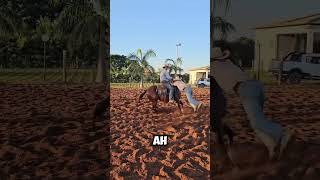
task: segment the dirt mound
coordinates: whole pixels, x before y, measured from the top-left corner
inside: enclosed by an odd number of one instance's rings
[[[1,85],[0,88],[0,142],[0,176],[5,179],[44,179],[42,178],[69,179],[72,177],[79,178],[99,178],[104,179],[106,175],[106,169],[109,167],[108,146],[108,124],[106,119],[96,120],[96,129],[91,129],[92,120],[92,111],[96,103],[104,97],[104,87],[92,87],[77,85],[78,86],[36,85]],[[90,136],[90,132],[94,132],[94,136]]]
[[[192,109],[188,104],[185,96],[183,92],[183,100],[185,109],[184,113],[180,114],[177,106],[169,104],[165,105],[161,102],[159,112],[153,113],[151,103],[145,98],[139,103],[136,102],[139,94],[143,90],[135,89],[111,89],[111,131],[112,143],[111,141],[112,167],[111,176],[117,179],[123,178],[142,179],[157,179],[161,178],[170,179],[208,179],[210,170],[209,153],[209,89],[194,89],[194,98],[204,103],[203,111],[195,114]],[[167,146],[161,147],[156,147],[151,145],[153,135],[159,135],[161,134],[171,135]]]

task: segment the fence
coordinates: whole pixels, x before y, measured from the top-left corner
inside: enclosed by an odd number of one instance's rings
[[[64,74],[62,69],[47,69],[45,73],[44,73],[43,69],[35,68],[31,68],[29,69],[0,69],[0,82],[11,83],[53,83],[57,82],[80,83],[88,83],[93,82],[95,81],[96,73],[96,68],[92,69],[68,69],[65,71],[65,76]]]
[[[140,87],[140,83],[111,83],[111,88],[138,88]],[[158,85],[161,83],[144,83],[144,88],[147,88],[153,85]]]

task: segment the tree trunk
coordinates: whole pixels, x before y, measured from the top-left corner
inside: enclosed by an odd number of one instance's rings
[[[96,82],[98,83],[102,83],[109,84],[109,75],[107,79],[107,68],[107,64],[109,52],[109,31],[108,26],[104,21],[103,16],[100,16],[99,41],[99,56],[97,68]],[[107,23],[109,23],[109,19],[108,17]],[[108,12],[104,12],[103,14],[104,14]]]
[[[144,78],[142,74],[140,82],[140,88],[143,88],[144,86],[143,82],[144,83],[143,77]]]

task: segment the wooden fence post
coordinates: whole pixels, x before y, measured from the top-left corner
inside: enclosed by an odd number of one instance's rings
[[[278,78],[278,85],[281,85],[282,77],[283,63],[283,61],[280,61],[279,67]]]
[[[67,81],[66,72],[66,65],[67,51],[65,50],[63,50],[63,75],[62,73],[63,77],[63,82],[66,82]]]

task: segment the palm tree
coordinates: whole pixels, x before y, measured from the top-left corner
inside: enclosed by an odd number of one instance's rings
[[[211,29],[212,29],[211,36],[212,41],[211,42],[213,47],[213,42],[214,40],[215,30],[219,31],[221,34],[221,40],[223,40],[227,39],[227,36],[230,32],[235,31],[235,27],[230,23],[223,18],[223,17],[215,15],[215,10],[219,7],[223,7],[225,12],[224,16],[225,15],[229,12],[231,4],[231,0],[211,0],[211,15],[210,13]]]
[[[0,37],[3,39],[9,39],[11,38],[16,40],[19,47],[22,48],[31,36],[32,32],[32,31],[28,25],[22,20],[15,15],[15,13],[10,10],[5,8],[6,7],[1,7],[0,10]]]
[[[71,53],[81,44],[88,42],[95,44],[98,42],[99,51],[98,49],[98,58],[97,69],[96,82],[101,83],[109,83],[110,79],[106,77],[108,68],[107,67],[107,59],[109,59],[109,26],[110,18],[108,14],[109,12],[109,1],[101,0],[78,0],[69,2],[64,8],[62,12],[57,20],[57,24],[65,34],[72,32],[69,38],[69,42],[68,46]],[[66,2],[63,0],[51,0],[55,3],[59,2]]]
[[[136,73],[138,70],[140,77],[140,87],[143,88],[144,79],[144,75],[148,73],[152,74],[155,71],[153,67],[149,64],[148,59],[154,57],[156,57],[156,54],[152,49],[148,50],[147,51],[145,54],[143,54],[141,49],[138,49],[136,53],[133,53],[129,54],[128,59],[139,62],[138,63],[138,65],[139,66],[133,65],[131,65],[136,63],[131,63],[130,67],[131,66],[135,66],[134,67]]]
[[[1,7],[0,10],[0,37],[2,38],[6,38],[14,35],[17,30],[17,25],[15,21],[14,15],[3,7]]]
[[[211,7],[212,5],[211,10],[212,12],[211,13],[215,10],[216,10],[217,7],[221,7],[219,8],[223,7],[226,14],[230,9],[231,5],[231,0],[211,0]]]
[[[22,49],[26,46],[26,44],[32,37],[33,32],[34,32],[27,23],[26,23],[20,18],[11,10],[1,6],[0,9],[0,39],[4,41],[5,42],[7,42],[5,46],[1,47],[0,48],[0,53],[5,50],[8,50],[12,44],[11,42],[10,44],[10,40],[15,40],[16,42],[17,47],[21,50]],[[6,59],[4,64],[8,64]]]
[[[182,63],[182,59],[181,58],[177,58],[176,60],[171,59],[167,59],[166,58],[165,63],[171,62],[172,64],[172,70],[174,70],[174,74],[176,75],[177,73],[180,74],[182,74],[180,73],[184,70],[181,68]]]
[[[141,67],[137,61],[131,61],[130,65],[126,68],[124,70],[124,74],[129,76],[129,80],[130,86],[131,88],[131,84],[136,77],[141,77],[141,72],[143,72],[143,68]]]
[[[221,35],[220,41],[221,40],[226,40],[229,33],[236,31],[236,29],[233,24],[229,23],[228,21],[221,17],[214,17],[213,21],[213,25],[214,29],[218,31]]]

